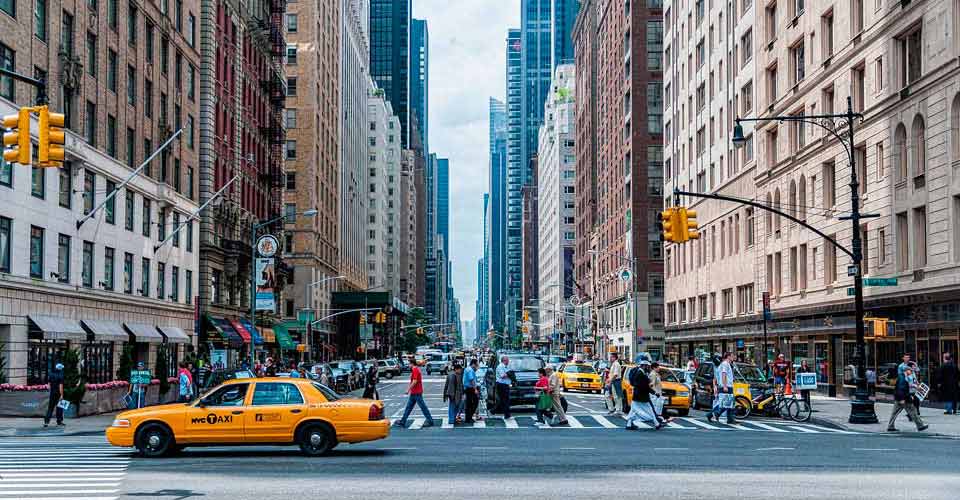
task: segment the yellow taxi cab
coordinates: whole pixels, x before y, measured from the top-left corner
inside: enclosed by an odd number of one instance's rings
[[[582,363],[564,363],[558,367],[557,371],[563,391],[577,390],[600,393],[602,389],[602,383],[601,378],[592,365]]]
[[[375,400],[341,398],[332,390],[310,379],[274,378],[250,378],[229,381],[209,391],[193,402],[154,406],[120,413],[106,431],[107,440],[114,446],[136,447],[143,456],[152,457],[162,456],[188,446],[261,444],[268,445],[299,445],[304,454],[313,456],[325,454],[340,443],[355,443],[386,438],[389,434],[389,420],[384,418],[383,403]]]
[[[657,371],[661,378],[662,394],[664,398],[664,410],[674,410],[681,416],[688,416],[691,406],[690,388],[679,380],[674,372],[669,368],[661,365]],[[632,364],[625,364],[623,369],[622,384],[625,395],[625,412],[629,410],[629,406],[632,401],[632,386],[629,381],[630,370],[638,367]]]

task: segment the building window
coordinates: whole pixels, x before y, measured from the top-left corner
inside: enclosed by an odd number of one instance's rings
[[[124,253],[123,276],[123,283],[124,293],[129,294],[133,294],[133,262],[134,256],[130,253]]]
[[[83,244],[82,267],[82,286],[89,288],[93,288],[94,262],[94,243],[89,241],[84,241]]]
[[[188,99],[192,101],[195,99],[196,77],[196,70],[194,66],[188,63],[187,68],[187,95]]]
[[[912,127],[912,139],[913,161],[913,176],[918,177],[923,176],[925,172],[926,154],[925,131],[925,121],[919,113],[915,118]]]
[[[86,47],[87,57],[86,64],[87,73],[91,76],[96,79],[98,71],[97,70],[98,61],[97,54],[97,37],[95,34],[88,32],[86,36]]]
[[[765,13],[766,39],[768,43],[772,43],[776,39],[777,33],[777,6],[775,0],[766,6]]]
[[[663,20],[652,18],[647,20],[646,37],[647,59],[647,69],[651,71],[660,71],[663,67]]]
[[[7,273],[11,273],[11,243],[12,221],[11,219],[4,217],[0,217],[0,272]]]
[[[150,297],[150,282],[151,264],[150,259],[144,257],[141,260],[141,286],[139,293],[144,297]]]
[[[663,131],[663,105],[662,84],[658,82],[651,82],[647,84],[647,103],[648,125],[648,132],[651,134],[660,135]]]
[[[47,4],[46,0],[34,0],[34,29],[35,34],[40,40],[45,41],[47,40],[47,25],[48,21],[47,16]],[[0,9],[7,10],[4,8],[6,2],[0,2]]]
[[[824,240],[824,283],[829,284],[834,283],[837,279],[836,247],[827,240]],[[837,237],[835,233],[829,237],[836,242]]]
[[[154,28],[153,24],[148,21],[145,21],[145,58],[148,63],[154,63]]]
[[[65,283],[69,283],[70,273],[70,236],[62,234],[59,234],[58,239],[58,245],[57,278],[59,282]]]
[[[0,67],[8,70],[15,71],[15,52],[4,44],[0,43]],[[14,80],[7,76],[0,76],[0,97],[3,97],[11,101],[15,101],[15,89]],[[16,0],[9,0],[12,2]]]
[[[193,304],[192,288],[193,290],[192,277],[193,273],[189,269],[185,271],[185,304]]]
[[[161,300],[165,300],[166,296],[165,295],[166,290],[165,285],[165,264],[158,262],[157,265],[157,298]]]
[[[16,18],[16,0],[0,0],[0,10],[6,13],[10,16]]]
[[[107,124],[107,153],[116,159],[117,153],[117,125],[115,116],[108,115]]]
[[[286,140],[286,160],[293,160],[297,158],[296,140]]]
[[[187,170],[187,188],[188,198],[192,200],[194,199],[194,168],[188,165]]]
[[[191,219],[186,222],[186,252],[193,252],[193,219]]]
[[[131,45],[136,45],[137,39],[137,5],[132,1],[128,3],[128,18],[127,22],[128,30],[128,43]]]
[[[741,63],[741,67],[743,67],[752,60],[752,29],[748,29],[740,39],[740,49],[742,57]]]
[[[144,115],[148,118],[153,118],[153,85],[151,81],[144,79]]]
[[[287,80],[287,84],[286,89],[287,91],[286,96],[291,97],[297,96],[297,78],[293,77],[289,77]]]
[[[118,25],[118,0],[107,0],[107,12],[108,24],[111,29],[116,30]]]
[[[115,216],[116,196],[113,196],[108,199],[104,208],[105,210],[105,221],[110,224],[115,224]],[[110,196],[116,189],[116,183],[110,180],[106,180],[106,191],[105,196]]]
[[[767,82],[768,105],[772,105],[776,102],[778,93],[777,85],[778,71],[777,64],[774,64],[766,70]]]
[[[187,39],[188,43],[191,47],[195,47],[196,31],[196,19],[194,13],[189,13],[187,20]]]
[[[288,44],[286,48],[286,64],[293,65],[297,64],[297,44]]]
[[[296,172],[286,172],[285,177],[286,189],[291,190],[296,189]]]
[[[926,267],[927,263],[927,219],[925,207],[913,208],[913,222],[914,234],[911,236],[915,244],[914,249],[914,269],[918,269]]]
[[[104,280],[102,283],[102,287],[106,290],[110,291],[114,290],[115,249],[108,247],[104,247]]]
[[[170,299],[174,302],[179,302],[179,273],[180,269],[176,266],[172,266],[171,273],[171,290]]]
[[[173,232],[172,238],[173,242],[172,243],[174,247],[180,247],[180,213],[176,211],[173,211],[172,216],[172,223],[171,227]]]
[[[127,101],[128,105],[135,106],[136,104],[136,69],[133,65],[128,65],[127,78]]]
[[[864,11],[863,0],[850,0],[851,24],[851,37],[855,37],[863,31],[864,27]]]
[[[187,135],[187,144],[190,149],[194,149],[195,141],[194,119],[192,115],[187,115],[186,127]]]
[[[214,269],[211,274],[210,286],[211,296],[211,303],[218,304],[222,303],[221,285],[222,281],[222,271]]]
[[[38,198],[43,199],[45,196],[45,168],[34,166],[31,169],[31,195]]]
[[[44,229],[36,226],[31,226],[30,237],[30,277],[43,280],[44,256]]]
[[[822,57],[825,60],[833,55],[834,47],[834,18],[832,9],[821,17],[821,41]]]
[[[805,77],[805,52],[803,39],[801,39],[799,43],[790,48],[791,62],[793,66],[793,84],[795,85],[803,81]]]
[[[877,244],[878,258],[878,265],[882,267],[882,266],[886,265],[886,230],[882,228],[878,230]],[[955,217],[959,215],[955,210]],[[954,231],[955,237],[957,236],[956,230]]]
[[[288,13],[286,16],[286,24],[288,33],[296,33],[298,30],[298,18],[297,14]]]
[[[145,197],[143,197],[142,210],[142,227],[141,229],[142,235],[149,238],[151,235],[151,221],[152,217],[151,210],[151,201]]]
[[[851,70],[851,77],[854,109],[858,111],[863,111],[865,108],[865,67],[862,65]]]
[[[297,115],[296,114],[297,110],[293,108],[289,108],[285,110],[285,120],[287,129],[296,129],[296,119]]]
[[[167,236],[166,223],[167,208],[161,207],[158,214],[158,241],[162,241],[166,239]]]
[[[96,147],[97,141],[97,111],[96,106],[92,101],[87,101],[86,106],[85,129],[86,135],[85,139],[91,146]]]
[[[59,186],[59,205],[64,208],[70,209],[72,206],[72,195],[73,191],[72,186],[72,166],[68,161],[58,170]]]
[[[826,208],[833,208],[836,204],[836,195],[835,164],[832,162],[828,163],[824,163],[822,167],[823,191],[823,206]]]

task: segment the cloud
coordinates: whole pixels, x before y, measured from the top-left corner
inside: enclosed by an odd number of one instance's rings
[[[488,189],[488,97],[503,99],[505,92],[505,41],[508,29],[520,25],[520,0],[414,0],[414,17],[427,20],[430,40],[429,55],[429,145],[438,156],[450,159],[451,258],[455,293],[461,304],[461,319],[474,319],[477,294],[477,262],[482,256],[483,193]]]

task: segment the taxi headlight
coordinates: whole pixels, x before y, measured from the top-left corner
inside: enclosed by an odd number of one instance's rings
[[[112,427],[129,428],[130,426],[130,421],[127,419],[115,419],[112,423]]]

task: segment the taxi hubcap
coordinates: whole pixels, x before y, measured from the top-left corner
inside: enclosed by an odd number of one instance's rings
[[[323,442],[323,438],[320,434],[314,433],[310,435],[310,442],[312,446],[316,447],[320,446]]]
[[[148,441],[149,446],[154,449],[160,446],[161,440],[161,439],[158,435],[154,434],[149,436]]]

